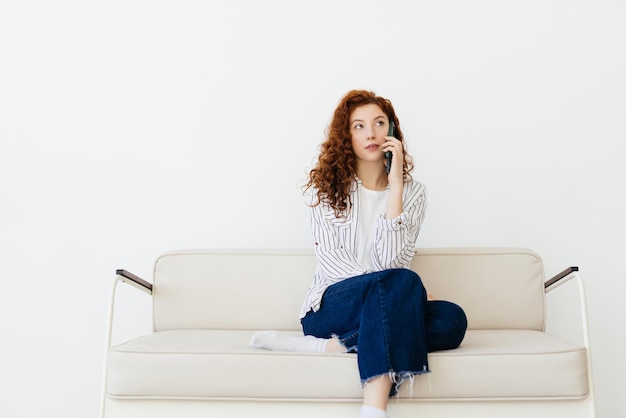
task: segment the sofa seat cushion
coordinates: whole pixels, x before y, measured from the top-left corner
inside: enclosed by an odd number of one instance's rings
[[[355,354],[328,354],[283,352],[254,349],[247,344],[254,331],[193,330],[157,331],[109,349],[107,391],[109,396],[122,397],[264,399],[360,399],[362,395]],[[454,350],[429,353],[429,363],[432,373],[415,377],[413,384],[407,382],[401,388],[399,397],[450,399],[477,398],[574,398],[587,396],[586,354],[584,348],[569,344],[547,333],[528,330],[469,330],[460,348]]]

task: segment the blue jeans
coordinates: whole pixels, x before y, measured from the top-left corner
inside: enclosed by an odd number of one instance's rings
[[[332,285],[325,291],[320,308],[317,312],[309,311],[301,321],[304,334],[322,338],[337,337],[348,351],[357,352],[357,360],[362,384],[377,376],[390,375],[395,383],[392,387],[391,396],[396,394],[400,384],[406,379],[415,375],[429,372],[427,352],[457,348],[463,340],[467,326],[467,321],[464,311],[456,304],[445,301],[427,301],[427,294],[420,278],[415,272],[407,269],[391,269],[350,278]]]

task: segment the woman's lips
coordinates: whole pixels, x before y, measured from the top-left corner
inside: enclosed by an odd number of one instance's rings
[[[379,147],[379,145],[375,144],[372,144],[368,145],[365,149],[370,151],[374,151],[378,149]]]

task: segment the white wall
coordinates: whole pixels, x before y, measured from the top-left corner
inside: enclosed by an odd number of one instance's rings
[[[149,278],[152,260],[165,250],[194,247],[310,247],[307,215],[298,187],[312,163],[329,117],[340,97],[351,88],[368,88],[393,100],[416,165],[416,176],[429,187],[429,208],[419,246],[528,246],[543,255],[548,275],[572,264],[579,265],[587,284],[599,417],[625,417],[626,334],[622,325],[626,274],[619,268],[624,255],[626,171],[623,167],[626,111],[625,4],[617,1],[369,1],[131,1],[1,1],[0,6],[0,280],[0,417],[96,417],[98,407],[108,292],[115,268],[123,267]],[[131,292],[121,298],[138,306],[125,308],[130,320],[118,328],[122,337],[148,328],[149,298]],[[570,318],[555,314],[553,329],[567,328]]]

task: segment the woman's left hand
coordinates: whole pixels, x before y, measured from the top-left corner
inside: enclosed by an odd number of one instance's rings
[[[403,210],[403,193],[404,183],[403,168],[404,164],[403,145],[401,141],[391,136],[387,136],[382,148],[386,152],[388,151],[392,153],[392,158],[390,170],[387,178],[389,190],[390,191],[386,214],[386,218],[390,219],[394,219],[402,214]]]
[[[392,154],[391,168],[388,175],[388,180],[390,184],[396,183],[397,184],[402,184],[404,180],[403,175],[403,167],[404,163],[403,146],[402,142],[396,138],[391,136],[387,136],[382,148],[384,152],[391,152]]]

